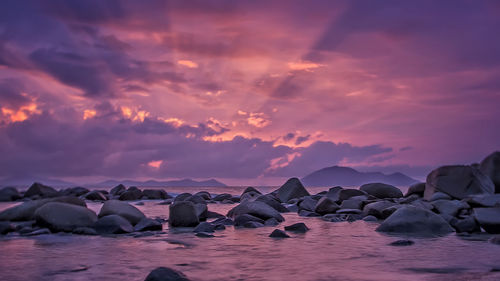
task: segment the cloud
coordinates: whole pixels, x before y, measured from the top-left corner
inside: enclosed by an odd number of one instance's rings
[[[179,60],[176,62],[180,65],[187,66],[185,67],[192,68],[198,68],[198,64],[192,61],[188,60]]]

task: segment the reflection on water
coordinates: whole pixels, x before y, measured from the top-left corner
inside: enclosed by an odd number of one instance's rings
[[[500,273],[491,270],[500,267],[500,246],[473,239],[466,240],[453,235],[441,238],[427,239],[414,239],[416,244],[406,247],[395,247],[386,245],[399,238],[382,235],[374,231],[378,223],[354,222],[329,223],[317,218],[303,218],[291,213],[285,214],[286,222],[278,227],[298,222],[304,222],[312,229],[304,234],[291,234],[291,239],[276,240],[268,237],[274,228],[270,227],[255,229],[236,229],[229,227],[225,230],[216,232],[216,238],[199,238],[190,233],[170,232],[165,224],[166,234],[137,238],[130,236],[111,237],[66,235],[62,234],[25,238],[0,238],[0,280],[143,280],[150,271],[159,266],[167,266],[181,271],[194,280],[399,280],[500,280]],[[144,205],[138,207],[149,217],[168,217],[168,206],[147,200]],[[233,205],[222,205],[210,204],[208,209],[225,214]],[[91,203],[89,207],[98,211],[101,204]]]

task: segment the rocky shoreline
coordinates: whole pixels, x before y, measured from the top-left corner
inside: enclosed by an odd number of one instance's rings
[[[307,217],[316,217],[329,222],[337,222],[362,220],[381,224],[376,228],[379,232],[408,237],[433,237],[446,235],[455,232],[459,235],[468,235],[485,232],[491,234],[500,234],[500,152],[495,152],[483,160],[480,164],[464,166],[445,166],[437,168],[428,175],[425,183],[411,185],[405,195],[396,187],[381,183],[364,184],[358,189],[347,189],[339,186],[311,195],[297,178],[291,178],[278,189],[266,195],[249,186],[241,195],[223,194],[213,194],[203,191],[194,194],[183,193],[174,197],[160,189],[142,189],[120,185],[109,190],[91,190],[81,187],[59,190],[36,182],[23,193],[11,187],[0,189],[0,201],[25,201],[18,205],[0,212],[0,234],[7,236],[30,236],[62,232],[84,235],[131,235],[138,236],[162,233],[164,224],[168,223],[169,228],[192,228],[193,235],[206,238],[214,237],[214,232],[223,231],[226,227],[245,228],[274,227],[286,222],[281,213],[295,212],[307,222]],[[159,200],[157,204],[169,205],[169,219],[147,218],[138,208],[127,202],[142,199]],[[309,229],[305,223],[298,223],[269,231],[271,239],[291,238],[290,233],[306,233]],[[189,280],[182,273],[166,268],[158,268],[150,273],[145,280]],[[226,214],[220,214],[210,211],[210,204],[238,204]],[[104,202],[98,214],[87,208],[87,201]],[[412,246],[413,240],[400,240],[390,244],[394,246]],[[500,244],[499,236],[493,236],[489,241],[495,244]]]

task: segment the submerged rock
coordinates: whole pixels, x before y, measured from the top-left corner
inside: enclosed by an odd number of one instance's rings
[[[300,198],[306,196],[310,196],[309,192],[306,190],[298,178],[291,178],[277,190],[277,196],[280,201],[284,203],[285,203],[292,199],[296,198]]]
[[[392,242],[388,245],[395,246],[410,246],[414,244],[414,241],[410,240],[399,240]]]
[[[283,231],[279,229],[275,229],[269,236],[269,237],[276,238],[290,238],[290,236]]]
[[[186,276],[182,273],[178,271],[165,267],[159,267],[150,272],[148,276],[146,277],[145,281],[189,281]]]
[[[104,234],[116,234],[129,233],[134,231],[133,227],[128,220],[118,215],[109,215],[100,218],[94,225],[95,230],[99,233]]]
[[[100,211],[98,217],[102,217],[110,215],[117,215],[121,216],[129,221],[133,225],[137,224],[141,220],[146,217],[140,210],[133,206],[127,203],[116,200],[109,200],[104,203]]]
[[[287,226],[285,226],[285,230],[287,231],[300,233],[304,233],[308,231],[310,229],[303,223],[297,223]]]
[[[50,202],[37,209],[35,213],[35,219],[37,224],[48,228],[54,232],[64,231],[65,232],[70,232],[79,227],[91,227],[97,220],[97,216],[93,211],[83,207],[64,203],[54,202]]]
[[[434,170],[427,176],[426,185],[424,196],[425,199],[429,200],[435,192],[439,191],[447,194],[457,199],[463,199],[471,195],[486,194],[493,194],[495,191],[495,187],[491,179],[476,168],[471,166],[444,166]]]
[[[169,218],[169,224],[173,227],[196,227],[199,223],[199,218],[195,206],[196,205],[189,201],[179,201],[175,202],[169,206],[170,213]]]
[[[381,199],[388,198],[399,198],[403,197],[403,194],[400,189],[394,186],[388,184],[380,183],[368,183],[370,184],[365,184],[360,187],[360,190],[365,192],[368,194]]]
[[[383,222],[376,230],[380,232],[406,234],[410,234],[420,236],[429,236],[444,235],[453,232],[453,228],[440,216],[430,211],[412,206],[408,205],[401,208],[396,211]]]

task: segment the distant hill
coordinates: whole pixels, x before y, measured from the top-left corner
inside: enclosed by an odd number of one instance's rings
[[[76,184],[69,182],[65,181],[56,179],[40,177],[9,177],[0,179],[0,186],[13,186],[21,188],[21,189],[25,187],[27,188],[35,182],[43,183],[43,184],[58,188],[65,187],[73,186]]]
[[[397,186],[407,186],[417,182],[418,181],[401,173],[395,173],[387,175],[379,172],[360,172],[352,168],[337,166],[333,166],[318,170],[300,179],[305,186],[333,186],[337,185],[344,186],[358,186],[367,183],[376,182],[380,182]]]
[[[110,180],[98,183],[96,185],[109,187],[118,185],[119,184],[123,184],[126,186],[135,186],[142,187],[140,186],[155,187],[169,187],[167,186],[176,187],[225,187],[226,185],[214,179],[207,180],[203,181],[197,181],[190,179],[183,179],[181,180],[162,181],[150,180],[146,181],[124,180],[120,181],[114,180]]]

